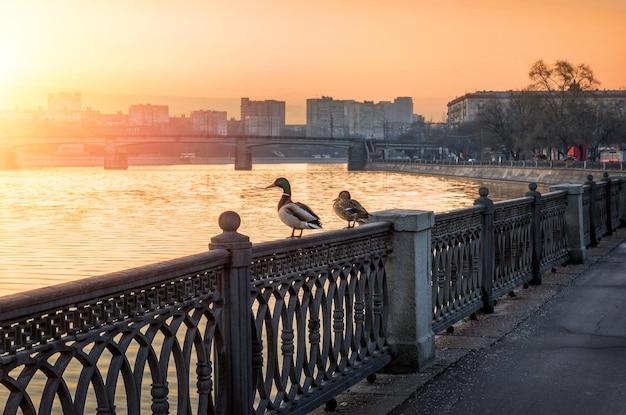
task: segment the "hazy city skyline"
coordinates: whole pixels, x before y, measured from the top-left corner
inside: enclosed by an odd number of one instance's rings
[[[322,0],[305,4],[284,0],[222,2],[186,0],[175,2],[138,0],[80,4],[67,0],[52,2],[35,0],[24,2],[5,2],[0,8],[0,109],[45,107],[47,92],[80,92],[85,106],[107,113],[127,111],[130,104],[170,105],[170,113],[175,116],[199,109],[225,110],[237,119],[241,96],[256,100],[285,100],[288,124],[305,124],[307,98],[329,97],[362,101],[388,101],[399,96],[413,97],[414,112],[434,121],[440,121],[448,102],[471,91],[519,89],[529,84],[528,71],[538,58],[550,63],[560,59],[590,65],[603,90],[626,88],[626,48],[622,41],[626,36],[626,4],[621,0],[540,0],[501,2],[490,0],[437,2],[404,0],[393,2]]]

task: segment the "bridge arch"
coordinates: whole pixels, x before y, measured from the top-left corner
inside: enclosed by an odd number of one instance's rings
[[[131,148],[139,145],[176,143],[181,144],[219,144],[235,147],[235,169],[250,170],[252,166],[252,148],[276,145],[293,146],[318,145],[347,151],[348,159],[348,170],[361,170],[367,161],[367,152],[365,148],[365,141],[361,139],[344,139],[321,137],[272,137],[238,136],[176,135],[140,135],[76,137],[56,137],[50,138],[44,137],[32,138],[4,139],[0,145],[0,168],[17,168],[18,148],[43,145],[81,144],[102,149],[104,157],[104,169],[126,169],[128,165],[128,155]]]

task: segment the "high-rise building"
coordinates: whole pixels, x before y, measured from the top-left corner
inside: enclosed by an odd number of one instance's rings
[[[385,111],[385,106],[381,103],[376,104],[370,101],[366,101],[362,103],[351,100],[335,100],[331,97],[323,97],[319,99],[307,99],[307,137],[356,138],[380,139],[384,137]]]
[[[387,122],[392,123],[404,123],[409,124],[413,122],[414,113],[413,112],[413,101],[411,97],[396,97],[393,102],[385,102],[385,117]]]
[[[377,104],[372,101],[366,101],[362,103],[352,102],[348,103],[349,112],[348,123],[349,121],[348,137],[354,137],[370,139],[384,139],[385,111],[384,104],[380,103]]]
[[[132,126],[151,127],[158,126],[156,127],[165,126],[169,123],[169,107],[166,105],[139,104],[129,106],[129,125]]]
[[[192,121],[192,127],[194,132],[199,132],[219,136],[228,136],[227,117],[227,111],[200,110],[198,111],[192,111],[190,116]]]
[[[333,100],[332,97],[323,96],[321,99],[307,99],[307,107],[306,114],[307,118],[306,129],[306,133],[307,137],[332,137],[343,138],[348,136],[348,113],[347,103],[352,101]]]
[[[241,120],[243,124],[243,129],[244,135],[251,136],[256,136],[271,137],[280,136],[285,125],[285,102],[272,100],[258,101],[252,101],[248,98],[241,98]]]

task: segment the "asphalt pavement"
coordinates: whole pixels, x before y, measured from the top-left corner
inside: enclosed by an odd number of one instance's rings
[[[617,415],[626,414],[626,229],[620,228],[615,233],[600,240],[597,247],[589,248],[587,263],[562,267],[543,275],[542,285],[516,289],[514,295],[500,298],[493,314],[480,314],[476,320],[466,319],[454,325],[454,333],[441,333],[436,336],[437,352],[433,365],[417,373],[405,375],[380,373],[373,384],[363,381],[336,398],[337,406],[331,413],[323,406],[311,413],[363,414],[478,415],[486,414],[531,415]]]

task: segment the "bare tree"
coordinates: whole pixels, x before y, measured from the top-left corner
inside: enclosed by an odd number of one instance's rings
[[[614,107],[606,110],[599,108],[596,113],[595,122],[595,127],[590,140],[588,140],[588,152],[590,160],[598,160],[600,155],[600,147],[603,145],[609,145],[616,142],[622,142],[626,141],[626,120],[625,116],[619,108]]]
[[[582,64],[575,66],[566,61],[558,60],[552,65],[548,65],[542,60],[538,60],[531,68],[529,76],[533,83],[529,89],[536,91],[542,91],[542,135],[550,146],[555,147],[561,154],[566,154],[570,147],[585,140],[589,132],[586,128],[593,113],[592,108],[585,103],[587,92],[596,88],[600,83],[595,77],[589,66]]]
[[[506,155],[507,159],[511,158],[516,159],[523,158],[524,153],[534,147],[532,140],[537,122],[537,112],[538,108],[536,95],[527,91],[510,92],[509,100],[496,100],[486,105],[479,118],[479,123],[484,130],[489,132],[494,139],[494,146],[500,148]]]

